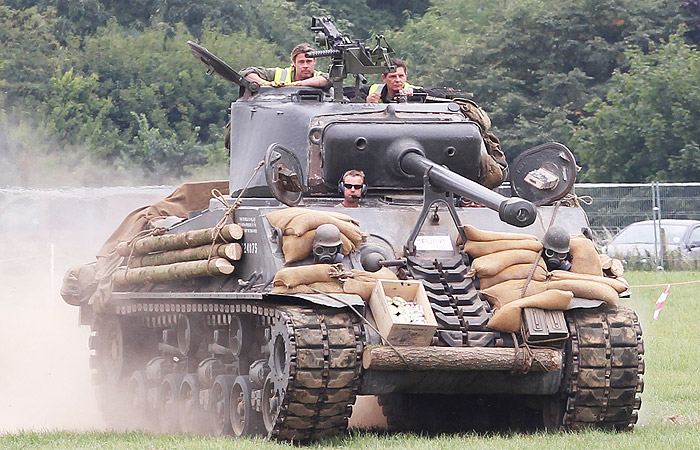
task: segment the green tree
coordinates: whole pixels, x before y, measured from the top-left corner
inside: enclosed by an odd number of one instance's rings
[[[58,73],[49,81],[49,89],[47,97],[38,110],[43,118],[43,126],[61,141],[67,144],[90,143],[95,144],[97,149],[101,149],[104,144],[117,137],[117,130],[113,129],[107,119],[112,109],[112,104],[109,98],[100,98],[96,93],[98,81],[97,75],[93,74],[85,77],[74,73],[72,69],[64,73]]]
[[[697,125],[700,121],[700,52],[684,43],[681,35],[674,35],[664,44],[646,54],[638,49],[627,52],[629,71],[615,73],[606,96],[592,100],[584,109],[591,115],[583,119],[575,134],[573,144],[580,156],[586,180],[600,182],[681,181],[695,181],[700,179],[700,130]]]
[[[133,166],[138,167],[156,183],[163,183],[174,178],[180,178],[188,173],[188,167],[204,165],[207,161],[207,154],[211,149],[198,143],[195,138],[197,129],[187,140],[180,140],[174,135],[169,136],[162,134],[158,128],[151,127],[145,114],[134,114],[139,127],[136,135],[131,143],[121,146],[121,159],[126,168]]]
[[[569,141],[574,127],[583,113],[583,107],[591,97],[604,92],[606,84],[614,70],[625,65],[624,51],[630,44],[644,48],[670,34],[679,21],[677,5],[661,0],[566,0],[559,2],[536,0],[509,0],[488,4],[474,0],[436,0],[424,16],[408,22],[402,30],[392,36],[394,46],[408,56],[410,77],[425,86],[451,86],[474,94],[476,99],[492,116],[494,127],[511,159],[528,147],[549,140]]]
[[[47,97],[47,83],[55,71],[62,56],[62,48],[60,43],[54,36],[55,15],[53,10],[48,10],[41,14],[36,7],[20,11],[0,4],[0,73],[0,90],[3,94],[3,106],[8,108],[18,105],[25,105],[30,112]]]

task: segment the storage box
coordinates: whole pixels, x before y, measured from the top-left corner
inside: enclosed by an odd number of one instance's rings
[[[422,282],[415,280],[378,280],[370,299],[369,304],[379,331],[383,337],[396,346],[429,346],[438,327]],[[394,320],[394,316],[390,312],[390,308],[386,297],[394,297],[399,296],[409,302],[416,303],[422,307],[426,324],[398,322]]]

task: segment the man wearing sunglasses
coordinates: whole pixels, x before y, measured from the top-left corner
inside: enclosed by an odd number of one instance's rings
[[[367,187],[365,183],[365,175],[363,171],[353,169],[346,171],[338,185],[339,191],[345,199],[337,206],[350,207],[359,207],[361,198],[366,194]]]

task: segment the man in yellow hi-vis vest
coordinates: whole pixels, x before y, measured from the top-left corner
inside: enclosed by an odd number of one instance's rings
[[[421,89],[421,87],[412,85],[407,82],[407,70],[405,62],[398,58],[391,58],[392,64],[396,66],[396,71],[383,74],[382,79],[383,83],[375,84],[370,86],[366,99],[366,103],[385,103],[393,101],[397,95],[404,95],[408,97],[414,95],[414,90]]]
[[[303,43],[294,47],[291,54],[292,65],[286,68],[269,68],[255,67],[247,68],[241,71],[241,75],[250,81],[254,81],[263,84],[267,84],[264,82],[272,82],[274,86],[281,86],[293,84],[302,86],[325,87],[329,84],[328,75],[315,70],[315,59],[306,57],[305,53],[316,50],[309,44]]]

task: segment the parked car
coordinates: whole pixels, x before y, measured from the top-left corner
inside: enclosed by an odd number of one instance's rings
[[[666,253],[679,253],[683,258],[694,259],[700,259],[700,221],[696,220],[668,219],[663,219],[659,221],[647,220],[633,223],[622,230],[603,246],[603,252],[611,256],[620,258],[643,257],[655,257],[655,242],[657,246],[657,252],[664,248]],[[654,229],[656,223],[656,240]]]

